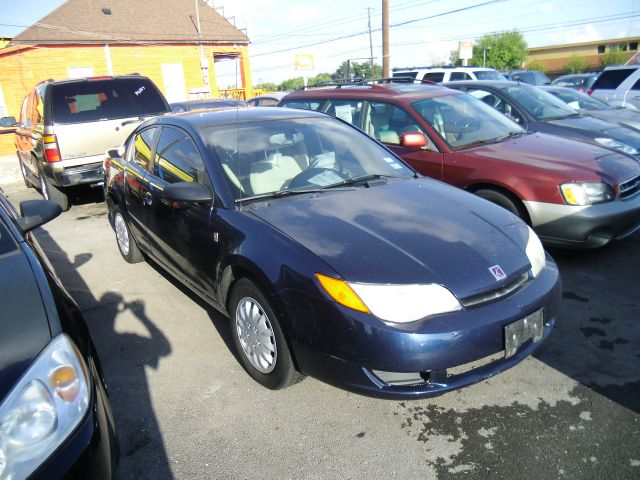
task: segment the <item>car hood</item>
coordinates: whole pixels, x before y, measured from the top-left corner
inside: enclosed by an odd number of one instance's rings
[[[20,249],[0,258],[0,304],[3,310],[0,316],[0,389],[0,402],[5,398],[7,394],[29,366],[33,360],[51,339],[50,327],[37,283],[28,260]]]
[[[613,122],[631,127],[640,130],[640,112],[623,109],[608,109],[606,110],[600,110],[588,111],[588,114],[596,118],[609,122]]]
[[[576,133],[580,133],[591,138],[604,137],[608,137],[625,143],[635,148],[640,149],[640,132],[628,128],[590,115],[584,115],[582,116],[570,117],[562,119],[551,120],[546,123],[559,129],[570,135]],[[562,132],[557,133],[562,134]]]
[[[513,163],[534,167],[552,172],[555,177],[563,177],[568,181],[599,181],[603,179],[612,185],[616,185],[640,174],[640,163],[632,157],[618,153],[612,150],[582,141],[541,133],[532,133],[503,142],[484,146],[464,151],[465,156],[476,156],[479,162],[485,161],[487,157],[504,161],[506,164]]]
[[[524,252],[528,235],[527,226],[507,211],[468,193],[435,181],[422,178],[390,181],[386,184],[343,191],[330,190],[314,196],[285,197],[267,204],[258,205],[250,211],[283,232],[322,259],[347,281],[383,284],[440,284],[448,288],[460,299],[498,288],[518,278],[531,267]],[[508,277],[499,283],[488,269],[499,264]]]

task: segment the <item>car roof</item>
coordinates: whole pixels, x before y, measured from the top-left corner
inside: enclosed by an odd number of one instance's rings
[[[48,80],[44,82],[55,85],[74,83],[80,83],[96,81],[112,80],[125,79],[148,79],[148,77],[135,73],[134,74],[120,75],[113,75],[97,76],[78,78],[74,78],[59,80]]]
[[[444,86],[450,87],[463,86],[477,87],[481,86],[493,88],[503,88],[511,86],[526,85],[532,86],[532,85],[522,82],[506,80],[482,80],[470,81],[464,80],[466,81],[445,82],[441,84]]]
[[[354,98],[376,98],[381,100],[390,98],[406,100],[410,102],[416,100],[441,96],[444,95],[456,94],[457,92],[437,84],[390,83],[392,84],[349,84],[298,90],[286,96],[283,100],[293,99],[316,98],[342,98],[346,96]]]

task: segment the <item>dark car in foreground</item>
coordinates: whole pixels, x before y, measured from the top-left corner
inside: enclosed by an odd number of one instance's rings
[[[468,193],[418,175],[399,158],[355,128],[323,114],[296,110],[260,108],[177,115],[146,122],[131,135],[122,159],[112,150],[106,171],[107,204],[114,223],[117,243],[124,259],[133,262],[149,257],[230,318],[231,334],[243,367],[255,380],[270,388],[282,388],[310,375],[346,389],[373,396],[411,398],[433,395],[478,382],[518,363],[538,347],[551,332],[558,310],[560,286],[556,264],[546,255],[536,234],[523,222],[505,210]]]
[[[556,136],[528,132],[476,98],[438,85],[359,85],[300,90],[282,99],[281,106],[318,110],[338,117],[356,126],[391,149],[420,173],[462,188],[504,207],[530,224],[546,244],[580,248],[593,248],[603,246],[613,239],[627,237],[640,226],[640,164],[634,159],[602,147]]]
[[[170,105],[172,113],[178,113],[195,110],[200,110],[235,107],[248,107],[247,103],[241,100],[231,99],[208,99],[204,100],[197,100],[178,102],[171,103]]]
[[[0,470],[1,479],[42,478],[80,478],[105,479],[112,478],[117,458],[117,443],[110,403],[95,348],[78,307],[57,280],[38,246],[29,231],[57,216],[61,211],[59,205],[43,200],[22,202],[19,217],[0,192],[0,304],[2,308],[0,315]]]
[[[541,88],[567,104],[572,108],[578,111],[611,123],[616,123],[640,130],[640,111],[631,105],[614,107],[598,99],[578,91],[566,88],[554,86],[542,86]]]
[[[528,85],[511,82],[456,82],[445,85],[451,88],[463,91],[481,100],[516,121],[519,125],[528,130],[591,142],[640,158],[640,132],[617,123],[613,123],[576,111],[565,103],[539,88]]]

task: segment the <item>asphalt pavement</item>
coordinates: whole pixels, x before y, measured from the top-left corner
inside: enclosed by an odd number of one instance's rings
[[[640,479],[640,233],[599,250],[583,252],[551,251],[560,268],[564,289],[563,301],[555,332],[536,354],[517,366],[482,383],[432,399],[406,402],[372,399],[343,391],[310,378],[286,390],[270,391],[257,384],[243,370],[234,356],[227,320],[148,262],[130,266],[121,259],[99,190],[85,190],[69,211],[37,231],[37,236],[61,280],[82,309],[99,352],[111,395],[121,449],[118,478],[127,479],[477,479]],[[2,187],[15,206],[23,199],[41,198],[36,191],[14,183]]]

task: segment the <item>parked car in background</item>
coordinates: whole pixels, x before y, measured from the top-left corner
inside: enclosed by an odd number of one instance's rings
[[[564,75],[553,80],[550,84],[559,87],[564,87],[573,89],[583,93],[588,91],[598,77],[598,73],[584,73],[580,74],[574,74]]]
[[[542,89],[529,85],[512,82],[457,82],[446,85],[452,88],[466,92],[513,119],[526,130],[542,132],[558,136],[586,141],[619,151],[640,158],[640,133],[634,129],[600,119],[578,112],[562,101]]]
[[[613,107],[606,103],[593,97],[579,91],[561,87],[553,86],[543,86],[538,87],[548,92],[564,102],[572,108],[589,115],[613,123],[617,123],[640,130],[640,111],[630,105],[623,107]]]
[[[516,364],[537,348],[552,331],[561,294],[557,268],[531,229],[508,212],[463,191],[417,175],[395,155],[350,125],[319,113],[277,108],[255,108],[160,117],[142,124],[127,141],[123,159],[113,150],[107,172],[107,205],[114,219],[117,243],[126,262],[142,261],[141,251],[230,318],[231,334],[243,368],[258,382],[271,389],[287,387],[307,374],[361,394],[394,398],[416,398],[434,395],[478,382]]]
[[[640,227],[640,164],[633,158],[599,146],[546,134],[528,132],[478,99],[451,89],[435,85],[390,84],[384,85],[360,85],[320,88],[294,92],[283,99],[280,106],[312,109],[331,114],[357,127],[386,145],[420,173],[462,188],[505,208],[529,223],[547,244],[583,248],[599,247],[616,238],[624,238]],[[521,85],[537,91],[536,87]]]
[[[519,82],[523,82],[529,84],[538,86],[551,84],[551,80],[543,73],[539,71],[533,70],[516,70],[508,72],[503,72],[502,75],[506,78],[504,79]],[[487,80],[493,80],[492,78]]]
[[[241,100],[233,99],[208,99],[204,100],[197,100],[178,102],[174,102],[170,104],[172,113],[179,113],[187,111],[209,109],[236,107],[248,107],[247,103]]]
[[[114,475],[118,452],[113,416],[98,357],[80,310],[60,284],[30,231],[56,217],[61,211],[60,206],[45,200],[25,201],[20,204],[21,215],[17,214],[0,191],[0,302],[2,309],[0,317],[0,473],[1,479],[19,479],[82,478],[111,479]]]
[[[79,185],[100,183],[103,177],[102,166],[105,151],[121,144],[136,125],[148,117],[170,112],[169,106],[162,94],[149,78],[138,75],[106,76],[56,81],[48,80],[38,84],[24,97],[15,134],[15,146],[22,174],[26,185],[39,187],[44,198],[54,201],[65,211],[69,208],[68,188]]]
[[[608,67],[601,73],[588,92],[592,96],[605,102],[613,106],[623,106],[630,104],[637,108],[640,108],[640,65],[636,64],[634,65],[614,66]]]
[[[282,92],[272,92],[262,95],[254,97],[246,102],[249,106],[253,107],[260,106],[265,107],[277,106],[281,99],[290,92],[288,91],[284,91]]]
[[[452,81],[471,80],[505,80],[502,75],[492,68],[476,67],[447,66],[445,67],[419,67],[399,68],[393,69],[392,75],[396,78],[410,78],[417,82],[427,81],[436,83]]]

